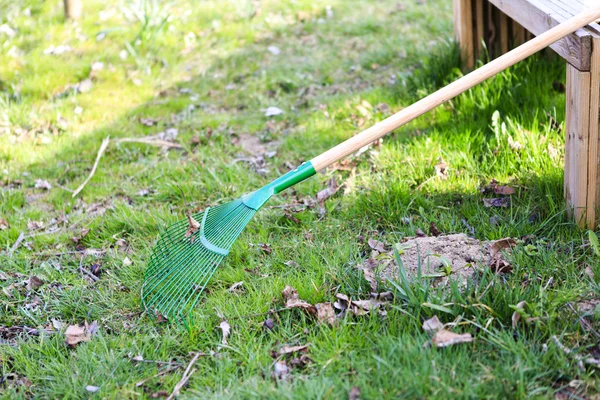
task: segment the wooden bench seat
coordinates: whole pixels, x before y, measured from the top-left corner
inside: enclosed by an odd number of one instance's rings
[[[550,47],[567,62],[566,100],[565,196],[569,210],[581,226],[596,227],[600,219],[600,165],[599,152],[600,110],[600,23],[592,23],[555,43]],[[491,58],[501,55],[535,35],[539,35],[584,10],[600,5],[600,0],[454,0],[455,36],[461,48],[461,55],[468,68],[473,68],[476,60],[486,51]]]

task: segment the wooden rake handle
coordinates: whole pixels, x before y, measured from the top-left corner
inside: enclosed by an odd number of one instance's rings
[[[600,6],[581,13],[564,22],[468,74],[441,89],[367,129],[314,158],[310,160],[315,170],[319,171],[382,137],[397,128],[407,123],[447,101],[468,90],[478,84],[543,49],[560,39],[600,18]]]

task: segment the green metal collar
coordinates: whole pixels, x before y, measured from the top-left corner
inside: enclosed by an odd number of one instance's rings
[[[310,177],[316,173],[311,161],[304,163],[294,170],[291,171],[280,177],[258,190],[242,197],[242,201],[246,206],[258,211],[271,196]]]

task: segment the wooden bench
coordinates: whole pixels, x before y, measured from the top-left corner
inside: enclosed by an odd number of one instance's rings
[[[567,62],[566,93],[566,139],[564,177],[564,192],[568,208],[580,226],[594,228],[600,220],[600,172],[599,163],[600,97],[600,24],[594,23],[555,43],[551,48]],[[455,36],[461,48],[461,55],[468,68],[474,68],[476,59],[486,50],[493,59],[532,37],[540,34],[593,5],[598,5],[599,0],[454,0]]]

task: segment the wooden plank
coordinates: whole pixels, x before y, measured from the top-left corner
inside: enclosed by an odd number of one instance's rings
[[[556,10],[556,6],[546,0],[488,0],[494,5],[535,35],[538,35],[565,21],[567,19],[562,15],[562,11]],[[558,41],[550,46],[557,53],[575,67],[581,71],[590,71],[590,65],[589,61],[591,56],[591,37],[589,32],[584,29],[580,29],[572,34]]]
[[[590,64],[591,66],[590,75],[591,81],[590,88],[590,114],[588,168],[588,188],[587,207],[586,224],[588,229],[594,229],[596,225],[600,200],[600,188],[598,184],[600,181],[599,173],[600,173],[599,147],[600,133],[600,38],[593,38],[593,51]]]
[[[475,9],[474,11],[476,24],[474,29],[475,31],[475,44],[476,54],[477,58],[481,58],[483,50],[484,31],[485,27],[484,18],[484,0],[474,0],[473,4]]]
[[[506,54],[509,50],[509,19],[506,14],[499,10],[498,9],[499,17],[499,24],[498,28],[499,36],[499,47],[501,54]]]
[[[567,165],[565,169],[565,182],[567,206],[578,224],[585,224],[585,214],[587,203],[588,181],[589,124],[590,102],[590,72],[581,72],[568,63],[567,68],[567,103],[566,140],[567,146],[565,150],[569,163],[567,176]]]
[[[518,46],[525,42],[525,28],[513,19],[513,46]]]
[[[473,38],[472,13],[471,0],[453,0],[454,10],[454,17],[455,37],[461,48],[461,56],[466,65],[469,69],[473,68],[475,64],[474,59]]]

